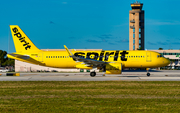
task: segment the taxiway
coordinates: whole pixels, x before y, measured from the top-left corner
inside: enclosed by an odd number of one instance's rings
[[[118,75],[104,75],[104,73],[96,73],[98,74],[94,77],[90,77],[89,73],[20,73],[20,76],[6,76],[6,73],[0,73],[0,81],[180,81],[180,70],[166,70],[160,71],[152,70],[150,71],[151,75],[152,76],[148,77],[146,75],[146,71],[141,71],[141,70],[139,71],[123,71],[122,74]]]

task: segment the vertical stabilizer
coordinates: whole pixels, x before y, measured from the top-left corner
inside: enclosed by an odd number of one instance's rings
[[[10,27],[14,43],[15,47],[17,53],[25,52],[40,51],[32,42],[27,36],[20,28],[18,25],[10,25]]]

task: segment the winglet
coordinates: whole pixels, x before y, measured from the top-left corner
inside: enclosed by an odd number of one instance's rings
[[[73,56],[72,52],[65,46],[67,45],[64,45],[64,47],[70,56]]]

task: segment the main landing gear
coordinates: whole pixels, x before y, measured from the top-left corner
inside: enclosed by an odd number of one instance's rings
[[[94,71],[95,72],[90,72],[90,75],[91,77],[95,77],[96,76],[96,72]]]
[[[147,70],[147,76],[149,77],[150,76],[149,69],[150,68],[145,69]]]

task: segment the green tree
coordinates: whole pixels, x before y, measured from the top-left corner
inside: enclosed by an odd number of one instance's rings
[[[15,62],[14,59],[8,59],[3,63],[1,64],[4,66],[14,66]]]
[[[163,48],[159,48],[158,50],[163,50]]]
[[[7,52],[2,50],[0,50],[0,68],[3,62],[4,63],[7,59],[6,54],[7,56]]]
[[[142,50],[142,47],[140,47],[136,50]]]
[[[2,50],[0,50],[0,67],[3,66],[14,66],[15,62],[14,64],[14,59],[8,59],[6,55],[7,55],[7,52]]]

